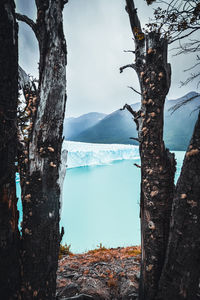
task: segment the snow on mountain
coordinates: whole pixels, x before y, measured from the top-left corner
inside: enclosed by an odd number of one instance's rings
[[[68,154],[67,161],[68,168],[71,168],[83,166],[100,165],[109,163],[116,160],[133,159],[139,159],[139,150],[138,146],[129,145],[115,144],[95,144],[78,142],[64,141],[63,148],[68,150]]]

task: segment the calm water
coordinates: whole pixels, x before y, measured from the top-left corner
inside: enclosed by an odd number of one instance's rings
[[[140,244],[139,196],[140,194],[140,170],[132,164],[141,162],[138,160],[123,160],[107,165],[88,167],[83,167],[68,169],[64,184],[64,188],[62,212],[61,224],[65,229],[65,234],[61,243],[71,244],[71,250],[74,252],[82,252],[94,248],[101,243],[107,247],[114,247]],[[179,174],[182,162],[184,156],[184,152],[176,151],[177,167],[176,180]]]
[[[132,164],[135,163],[141,164],[139,160],[122,160],[106,165],[87,167],[81,167],[68,169],[64,183],[63,200],[61,220],[61,226],[64,226],[65,232],[62,243],[71,244],[71,250],[75,253],[83,252],[94,248],[101,243],[107,247],[114,247],[140,244],[139,198],[140,192],[140,170]],[[176,151],[177,166],[176,181],[178,177],[184,156],[184,152]],[[20,198],[20,188],[18,181],[17,186],[18,197]],[[19,201],[18,207],[21,213],[22,209]]]

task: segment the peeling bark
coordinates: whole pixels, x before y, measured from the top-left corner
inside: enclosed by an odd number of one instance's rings
[[[15,19],[14,12],[15,8],[14,1],[5,0],[0,3],[1,18],[0,19],[0,42],[1,46],[0,51],[0,75],[1,79],[0,86],[0,294],[2,299],[17,299],[20,282],[20,270],[19,247],[18,217],[16,191],[15,178],[17,146],[17,129],[16,125],[17,121],[18,75],[18,44],[17,33],[18,29]]]
[[[167,41],[156,32],[152,32],[146,35],[142,31],[139,19],[137,15],[137,11],[132,0],[126,0],[126,9],[129,15],[132,31],[134,36],[136,60],[134,66],[139,79],[141,90],[141,109],[133,114],[138,128],[138,136],[140,144],[141,168],[141,200],[140,207],[141,229],[142,239],[141,243],[142,251],[140,293],[140,300],[153,300],[156,294],[160,277],[164,262],[168,239],[170,219],[174,189],[175,162],[174,155],[169,152],[165,147],[163,139],[163,115],[165,99],[170,86],[171,74],[171,68],[167,61]]]
[[[29,95],[30,105],[35,107],[35,116],[30,123],[28,129],[28,141],[21,162],[21,177],[23,209],[22,246],[23,277],[22,298],[27,300],[35,298],[44,300],[46,299],[50,300],[55,298],[56,284],[56,273],[58,262],[58,256],[60,239],[59,224],[60,216],[59,212],[61,191],[59,179],[61,156],[63,124],[66,100],[66,45],[63,30],[62,17],[63,1],[59,0],[46,0],[44,1],[36,0],[37,9],[38,13],[37,20],[35,24],[40,51],[39,78],[39,88],[38,95]],[[33,106],[33,99],[35,99],[35,103]]]
[[[165,264],[161,278],[159,291],[157,299],[162,300],[174,299],[179,300],[187,299],[195,300],[200,298],[200,253],[200,224],[199,220],[200,212],[200,135],[200,112],[195,126],[193,135],[185,156],[180,176],[176,186],[175,195],[173,203],[172,219],[171,224],[169,242]]]

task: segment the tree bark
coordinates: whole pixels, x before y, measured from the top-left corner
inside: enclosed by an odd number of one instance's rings
[[[140,145],[141,167],[141,201],[140,205],[141,231],[142,238],[141,245],[142,249],[141,272],[139,300],[154,300],[157,292],[160,277],[164,262],[169,233],[169,228],[174,188],[175,161],[174,156],[165,147],[163,139],[163,115],[165,99],[169,89],[171,81],[171,68],[167,61],[167,50],[168,46],[167,41],[156,32],[152,32],[145,35],[142,31],[141,27],[134,4],[133,0],[126,0],[126,9],[129,15],[130,22],[135,42],[135,50],[136,60],[133,66],[137,73],[140,84],[142,97],[141,102],[141,109],[137,112],[133,113],[138,130],[138,134]]]
[[[181,300],[181,299],[194,300],[199,299],[200,295],[200,257],[199,253],[200,249],[200,224],[199,220],[200,212],[200,206],[199,204],[200,194],[200,118],[200,112],[198,118],[191,141],[186,153],[183,164],[180,177],[177,183],[173,204],[172,219],[170,233],[169,243],[167,252],[166,261],[161,278],[159,291],[157,299],[162,300],[172,299]]]
[[[28,105],[34,112],[31,117],[27,130],[28,140],[26,144],[26,148],[21,158],[20,168],[22,191],[23,212],[22,245],[23,279],[22,298],[28,300],[33,298],[45,300],[46,299],[50,300],[55,298],[56,286],[56,273],[58,262],[58,256],[60,240],[59,224],[60,216],[59,214],[61,193],[59,181],[59,175],[61,164],[61,156],[63,124],[66,100],[66,45],[63,30],[62,17],[63,1],[59,0],[50,0],[46,1],[36,0],[38,15],[35,30],[38,39],[40,51],[39,78],[39,89],[38,94],[31,93],[27,94]]]
[[[0,4],[0,10],[1,14],[0,23],[0,76],[1,80],[0,85],[0,294],[2,299],[17,299],[20,282],[20,270],[19,247],[18,217],[16,191],[15,178],[16,166],[15,166],[17,151],[17,109],[18,87],[18,41],[17,34],[18,30],[15,18],[15,8],[14,1],[10,0],[3,0]]]

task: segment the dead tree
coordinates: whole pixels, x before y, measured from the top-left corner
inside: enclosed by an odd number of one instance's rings
[[[22,239],[22,298],[27,300],[35,298],[37,299],[48,300],[54,299],[56,288],[56,275],[60,238],[59,226],[60,214],[59,216],[61,191],[59,175],[61,166],[61,157],[63,122],[65,112],[66,96],[66,45],[63,30],[62,10],[64,5],[67,1],[59,0],[36,0],[37,12],[37,19],[35,23],[26,16],[17,14],[17,19],[27,23],[33,30],[38,41],[40,53],[38,93],[27,93],[28,108],[27,115],[30,111],[30,118],[29,123],[25,129],[24,141],[21,141],[22,149],[20,157],[20,173],[22,192],[23,214]]]
[[[186,85],[196,79],[198,88],[200,84],[200,71],[199,73],[200,58],[199,54],[200,48],[200,41],[198,37],[198,32],[200,28],[200,5],[199,1],[193,0],[189,0],[185,1],[181,0],[172,0],[169,2],[161,0],[158,5],[162,4],[162,8],[160,7],[154,10],[154,21],[148,24],[149,29],[152,30],[159,29],[160,32],[166,36],[168,36],[168,43],[171,44],[177,41],[178,43],[173,50],[177,50],[175,55],[185,54],[196,53],[196,61],[189,67],[185,67],[184,72],[190,72],[189,77],[185,81],[181,82],[182,85]],[[152,0],[146,0],[147,4],[151,4]]]
[[[17,109],[18,87],[18,41],[17,32],[18,30],[15,18],[15,6],[13,0],[3,0],[0,4],[0,10],[1,14],[0,23],[0,76],[1,80],[0,85],[0,294],[2,299],[17,299],[20,283],[19,240],[17,203],[16,192],[15,179],[17,148]]]
[[[169,233],[169,227],[174,188],[175,161],[174,156],[165,147],[163,139],[163,114],[165,99],[170,87],[171,79],[171,70],[170,65],[167,60],[167,55],[168,43],[166,39],[161,37],[159,33],[151,31],[148,35],[143,32],[141,26],[133,0],[126,0],[126,10],[129,16],[133,36],[135,43],[135,63],[122,67],[120,71],[122,71],[129,66],[136,71],[139,79],[141,91],[141,107],[139,111],[132,113],[138,129],[139,146],[141,159],[141,198],[140,207],[141,229],[142,239],[141,243],[142,251],[141,269],[140,290],[140,300],[154,300],[157,292],[159,281],[164,263]]]
[[[162,300],[173,299],[181,300],[185,299],[192,300],[198,299],[200,294],[200,287],[199,282],[200,274],[199,261],[200,239],[199,237],[200,227],[199,217],[200,213],[199,201],[200,197],[200,112],[195,126],[193,135],[185,156],[180,176],[177,183],[174,197],[169,241],[165,263],[159,285],[159,292],[156,299]]]
[[[166,95],[170,86],[170,67],[167,61],[167,45],[170,41],[161,37],[161,33],[153,30],[146,35],[142,31],[133,0],[126,0],[128,12],[135,42],[136,63],[122,67],[121,70],[130,66],[136,70],[139,80],[142,94],[141,109],[137,112],[132,111],[128,105],[124,105],[132,114],[137,125],[140,144],[141,166],[141,213],[142,247],[141,277],[139,298],[143,300],[169,300],[191,300],[200,298],[200,289],[199,280],[200,276],[199,259],[199,251],[200,247],[199,233],[200,229],[199,218],[200,176],[200,113],[197,121],[191,141],[185,156],[181,173],[175,189],[174,182],[175,163],[173,155],[164,147],[163,136],[163,109]]]

